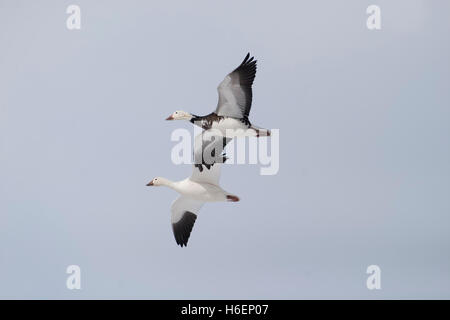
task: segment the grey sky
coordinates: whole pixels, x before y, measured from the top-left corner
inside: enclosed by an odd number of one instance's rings
[[[443,1],[241,1],[11,1],[0,0],[0,298],[371,298],[450,298],[450,45],[448,40],[450,3]],[[178,127],[193,129],[189,123],[169,123],[163,120],[178,108],[202,115],[214,110],[217,100],[216,85],[238,64],[249,50],[259,60],[251,118],[259,126],[280,129],[280,170],[277,176],[261,176],[257,165],[224,166],[222,181],[223,188],[240,196],[242,202],[206,204],[201,211],[187,248],[176,247],[170,224],[170,204],[177,195],[170,189],[144,187],[155,175],[177,180],[190,176],[190,165],[175,166],[170,162],[171,132]],[[366,267],[372,263],[382,267],[382,290],[370,292],[366,287]],[[366,27],[366,7],[372,3],[381,6],[382,30],[370,32]],[[66,27],[66,6],[78,3],[82,12],[81,31],[70,31]],[[70,291],[65,287],[67,265],[78,264],[82,271],[82,289]]]

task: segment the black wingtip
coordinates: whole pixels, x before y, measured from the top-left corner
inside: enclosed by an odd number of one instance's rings
[[[173,223],[172,226],[173,231],[177,245],[183,247],[183,246],[187,247],[187,244],[192,230],[197,217],[194,213],[187,211],[185,211],[182,218],[177,223]]]
[[[256,68],[256,64],[257,60],[254,60],[254,56],[250,56],[250,52],[249,54],[248,52],[240,66],[249,65],[254,65]]]
[[[248,52],[244,59],[242,63],[240,64],[243,65],[247,63],[253,59],[253,56],[249,61],[250,56],[250,52],[249,54]]]

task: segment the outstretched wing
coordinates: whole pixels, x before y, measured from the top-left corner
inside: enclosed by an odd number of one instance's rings
[[[203,203],[183,196],[179,196],[172,204],[171,209],[171,219],[172,227],[176,243],[182,247],[187,245],[189,238],[195,222],[197,218],[197,214],[201,207],[202,207]]]
[[[203,132],[195,137],[193,155],[194,153],[194,165],[191,180],[199,182],[205,182],[213,184],[218,184],[220,175],[220,164],[226,162],[226,158],[224,151],[226,145],[231,139],[218,134],[215,130],[211,129],[203,131]]]
[[[252,86],[256,73],[256,66],[257,60],[253,60],[254,56],[250,58],[249,52],[239,67],[225,77],[218,87],[218,92],[219,96],[218,105],[216,109],[216,114],[220,116],[227,116],[241,119],[242,118],[247,118],[251,109],[252,97]]]

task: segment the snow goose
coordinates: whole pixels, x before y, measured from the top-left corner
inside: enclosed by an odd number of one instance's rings
[[[165,120],[186,120],[207,130],[212,128],[220,130],[224,136],[232,137],[240,135],[270,136],[270,130],[260,128],[251,124],[248,118],[250,112],[252,101],[252,86],[256,73],[256,62],[249,52],[243,61],[234,71],[227,75],[217,88],[219,96],[218,103],[216,110],[210,114],[205,116],[197,116],[184,111],[176,111]],[[231,132],[226,129],[235,130]]]
[[[202,166],[197,164],[193,164],[193,171],[191,176],[183,180],[175,182],[161,177],[154,178],[147,186],[167,186],[181,194],[171,205],[171,221],[176,243],[182,247],[187,245],[192,230],[197,217],[198,212],[205,202],[219,202],[223,201],[234,202],[240,201],[237,196],[229,193],[221,188],[219,184],[221,160],[225,160],[219,151],[223,149],[223,137],[219,137],[209,140],[205,147],[197,142],[202,140],[206,140],[203,133],[196,137],[196,142],[194,146],[194,157],[195,161],[199,160],[204,164],[206,160],[209,164],[208,170],[203,170]],[[205,160],[205,154],[212,158]]]

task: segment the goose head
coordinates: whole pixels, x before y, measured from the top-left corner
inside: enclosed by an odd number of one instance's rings
[[[183,111],[176,111],[170,115],[166,120],[191,120],[193,117],[193,115],[187,112]]]
[[[147,185],[148,186],[168,186],[170,185],[170,181],[167,179],[160,177],[156,177],[150,181]]]

